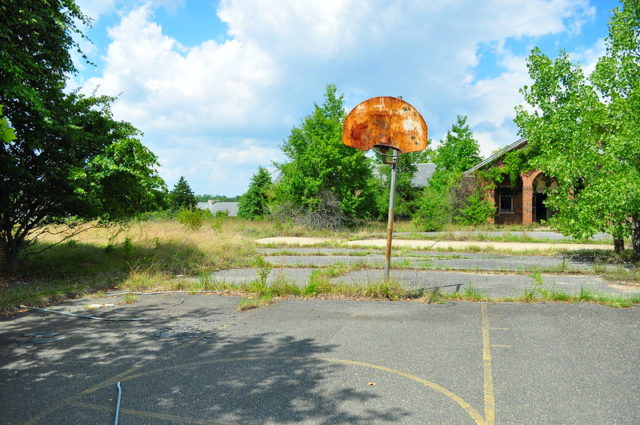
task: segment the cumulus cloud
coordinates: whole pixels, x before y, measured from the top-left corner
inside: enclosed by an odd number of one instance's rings
[[[514,106],[522,101],[517,91],[528,80],[525,59],[504,48],[505,40],[542,37],[549,34],[576,33],[595,13],[588,0],[487,0],[483,1],[409,0],[390,2],[383,0],[220,0],[217,16],[229,27],[225,38],[213,33],[210,40],[187,48],[155,22],[153,12],[158,5],[181,5],[165,0],[134,5],[109,31],[110,43],[104,57],[105,66],[100,75],[85,82],[85,89],[120,96],[113,109],[117,117],[132,122],[147,134],[146,142],[161,158],[164,176],[171,181],[188,172],[212,185],[228,183],[233,172],[245,187],[256,165],[267,165],[279,156],[278,142],[287,136],[289,129],[311,111],[313,101],[321,102],[325,83],[335,83],[350,108],[366,98],[381,95],[401,95],[421,111],[429,124],[431,137],[440,138],[459,114],[467,114],[485,153],[512,142],[516,136],[512,120]],[[479,79],[474,71],[480,65],[479,46],[493,46],[501,71]],[[95,14],[104,13],[116,0],[95,2]],[[213,188],[198,191],[216,192]]]

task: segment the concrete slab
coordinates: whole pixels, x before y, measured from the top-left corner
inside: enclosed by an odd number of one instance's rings
[[[520,297],[525,294],[525,290],[533,288],[534,280],[531,276],[511,274],[491,274],[435,271],[413,270],[392,270],[390,274],[391,278],[398,280],[407,288],[431,291],[436,289],[444,293],[450,293],[463,292],[467,289],[473,289],[491,299]],[[612,294],[627,295],[633,293],[640,293],[640,286],[631,291],[627,288],[625,292],[614,286],[608,285],[602,278],[590,276],[549,275],[542,274],[542,288],[552,291],[558,291],[577,296],[583,288],[595,294]],[[363,284],[376,283],[383,280],[383,270],[362,270],[350,272],[333,280],[340,283],[355,284]]]
[[[417,234],[424,235],[424,236],[446,240],[452,237],[459,238],[464,238],[469,236],[476,237],[481,236],[501,238],[502,237],[514,236],[524,238],[556,240],[567,240],[572,238],[557,232],[532,230],[533,231],[465,231],[443,232],[395,232],[396,235],[404,237]],[[612,241],[612,236],[604,233],[596,233],[591,239],[595,240]]]
[[[257,239],[255,242],[260,245],[270,245],[274,244],[279,245],[306,246],[311,245],[315,245],[332,242],[336,242],[338,239],[330,238],[324,238],[302,237],[270,237],[266,238]]]
[[[547,271],[552,269],[560,271],[571,271],[592,270],[592,264],[569,260],[559,256],[493,256],[485,254],[469,254],[435,255],[425,252],[416,252],[402,255],[397,254],[392,257],[392,266],[397,265],[404,267],[461,270],[523,271],[532,271],[540,269]],[[353,255],[311,255],[312,251],[308,251],[308,255],[268,255],[264,257],[265,261],[276,266],[327,266],[337,264],[365,264],[373,266],[383,267],[385,260],[385,256],[381,254]]]
[[[420,249],[463,249],[476,248],[480,250],[489,248],[501,250],[507,250],[515,252],[521,252],[541,250],[564,251],[591,250],[601,249],[604,250],[612,250],[614,245],[596,244],[533,243],[515,242],[470,241],[444,241],[422,240],[411,240],[395,239],[392,246],[399,247],[406,247]],[[348,241],[343,245],[352,246],[369,247],[378,248],[386,246],[386,239],[372,239],[368,240]]]

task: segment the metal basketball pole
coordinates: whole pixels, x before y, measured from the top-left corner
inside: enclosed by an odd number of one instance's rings
[[[394,211],[395,199],[395,191],[397,170],[398,156],[399,154],[397,149],[393,149],[392,160],[389,162],[384,161],[392,166],[391,170],[390,193],[388,215],[387,232],[386,255],[385,261],[384,280],[388,282],[390,273],[391,251],[393,232]]]

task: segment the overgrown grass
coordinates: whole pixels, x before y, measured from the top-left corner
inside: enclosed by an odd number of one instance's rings
[[[385,230],[385,223],[369,223],[359,228],[337,233],[326,231],[310,230],[298,225],[265,221],[248,221],[236,218],[203,216],[201,225],[193,226],[160,215],[156,220],[134,221],[123,227],[101,227],[89,229],[66,242],[56,245],[66,235],[61,227],[62,234],[44,237],[30,249],[31,253],[45,249],[41,254],[26,255],[18,272],[0,283],[0,311],[11,311],[21,304],[42,305],[63,299],[87,294],[97,290],[118,289],[134,292],[161,290],[182,290],[190,292],[205,292],[249,294],[253,297],[272,296],[335,296],[398,299],[415,297],[415,293],[402,289],[401,285],[391,282],[370,282],[359,285],[335,284],[332,279],[347,272],[377,266],[365,263],[335,266],[316,269],[305,287],[299,287],[276,275],[267,286],[267,279],[273,271],[266,264],[257,264],[254,239],[269,236],[293,236],[332,237],[344,240],[374,237]],[[266,274],[250,284],[236,285],[211,279],[212,272],[233,267],[257,267]],[[637,263],[611,261],[611,253],[599,253],[597,259],[608,258],[607,264],[619,264],[620,268],[612,267],[593,270],[619,280],[640,281]],[[416,250],[410,248],[394,249],[394,268],[412,268],[408,259],[402,259],[402,255]],[[442,294],[449,299],[479,299],[479,293]],[[412,231],[412,223],[396,223],[396,231]],[[482,248],[482,252],[499,253],[513,253],[509,251]],[[377,250],[354,251],[348,255],[366,255]],[[449,248],[435,250],[449,252],[466,250]],[[322,246],[346,248],[335,243],[327,243]],[[563,294],[547,294],[562,301]],[[546,253],[538,251],[531,251],[537,255]],[[475,252],[473,246],[465,251]]]
[[[267,296],[262,296],[258,298],[252,298],[244,299],[240,300],[236,308],[239,311],[244,311],[252,309],[258,308],[269,305],[273,303],[273,297]]]

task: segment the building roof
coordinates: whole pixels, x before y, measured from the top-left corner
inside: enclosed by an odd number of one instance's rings
[[[436,163],[416,163],[417,170],[412,179],[412,184],[417,187],[425,187],[435,171],[436,167]]]
[[[413,176],[411,181],[413,186],[418,187],[426,187],[435,170],[436,164],[434,163],[419,163],[415,165],[417,169]],[[384,164],[379,164],[374,167],[373,171],[373,175],[380,180],[385,181],[386,177],[385,175],[381,173],[381,168],[388,166]]]
[[[221,211],[227,211],[229,214],[229,216],[238,216],[239,202],[217,202],[213,203],[203,202],[198,202],[197,208],[202,209],[208,210],[215,214],[216,212]]]
[[[475,166],[464,172],[464,175],[468,175],[496,161],[510,151],[518,149],[526,145],[527,141],[525,138],[522,138],[509,145],[490,156]]]

